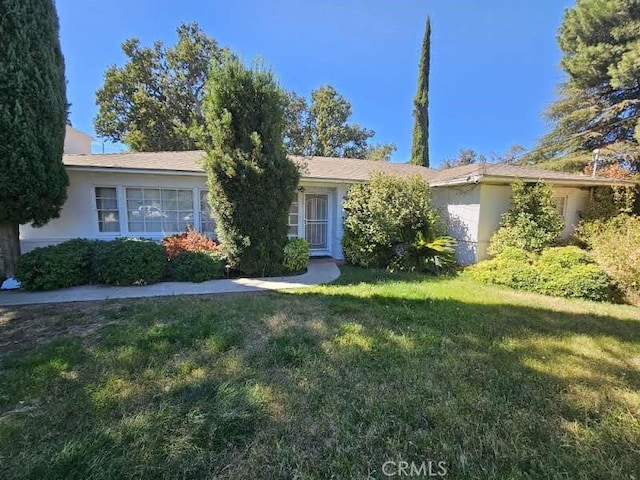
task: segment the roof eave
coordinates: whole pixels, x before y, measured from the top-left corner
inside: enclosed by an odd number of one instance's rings
[[[578,178],[545,178],[544,176],[518,177],[495,175],[483,176],[482,183],[513,183],[519,180],[526,182],[534,182],[543,181],[552,185],[584,187],[603,186],[636,186],[635,182],[631,181],[608,178],[601,177],[597,178],[590,177]]]
[[[146,174],[165,175],[196,176],[206,176],[205,171],[185,170],[151,169],[121,167],[117,166],[109,167],[104,166],[100,167],[96,166],[64,165],[68,170],[75,171],[97,172],[108,173]],[[314,183],[334,183],[338,184],[365,183],[367,179],[356,179],[334,178],[315,177],[302,175],[301,178],[302,181]]]
[[[64,165],[68,170],[75,171],[100,172],[105,173],[129,173],[127,174],[136,173],[145,174],[191,176],[206,176],[205,172],[201,171],[181,170],[150,169],[115,167],[78,166],[72,165]]]
[[[433,187],[464,185],[483,183],[485,177],[478,175],[474,175],[472,176],[468,176],[451,179],[443,181],[430,181],[429,184],[432,188]]]
[[[510,184],[519,180],[526,182],[534,182],[543,181],[553,185],[583,187],[608,186],[625,186],[632,187],[636,185],[636,182],[624,180],[605,178],[595,178],[589,177],[572,179],[546,178],[542,176],[534,177],[524,177],[492,175],[475,175],[465,177],[457,178],[439,182],[432,182],[429,186],[436,187],[475,184],[483,183],[484,184]]]
[[[356,179],[334,178],[328,178],[308,176],[301,176],[301,181],[309,182],[314,183],[328,183],[345,184],[360,183],[364,183],[368,181],[365,179]]]

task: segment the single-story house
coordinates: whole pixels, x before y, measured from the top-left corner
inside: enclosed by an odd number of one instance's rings
[[[489,239],[498,226],[502,214],[510,208],[511,184],[518,179],[529,181],[543,180],[552,185],[557,194],[558,210],[565,220],[565,236],[572,232],[589,197],[591,188],[596,186],[632,183],[605,178],[599,178],[500,164],[477,164],[442,170],[434,170],[414,165],[339,158],[311,157],[291,157],[304,168],[296,199],[291,205],[288,222],[290,236],[302,237],[309,241],[313,255],[343,259],[341,244],[343,225],[342,201],[350,184],[365,182],[377,171],[404,176],[419,175],[432,186],[435,206],[441,209],[448,223],[450,234],[459,241],[458,258],[462,264],[474,263],[485,258]],[[77,237],[108,239],[125,236],[159,239],[168,234],[184,231],[189,224],[208,234],[214,234],[214,224],[208,205],[206,176],[200,163],[202,151],[139,153],[91,154],[91,138],[69,127],[63,160],[70,179],[68,198],[58,218],[39,228],[23,225],[20,234],[23,252]]]

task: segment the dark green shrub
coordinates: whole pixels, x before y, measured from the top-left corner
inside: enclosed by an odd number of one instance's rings
[[[0,5],[0,240],[0,248],[3,252],[5,273],[9,277],[15,277],[19,258],[19,225],[31,224],[35,227],[45,225],[51,218],[57,218],[67,198],[68,176],[62,158],[69,104],[66,93],[65,64],[59,37],[59,22],[55,7],[61,3],[49,0],[1,0]]]
[[[613,279],[628,301],[635,303],[640,303],[640,217],[623,214],[605,221],[582,222],[578,228],[578,236],[589,246],[591,255],[598,265]]]
[[[436,210],[432,207],[430,188],[420,176],[408,177],[400,177],[379,173],[374,175],[369,183],[352,185],[349,189],[347,198],[343,205],[346,215],[344,221],[344,231],[342,243],[345,260],[354,265],[365,267],[387,267],[395,257],[403,257],[413,244],[419,241],[417,236],[419,232],[426,244],[445,234],[445,228]]]
[[[296,273],[305,271],[308,266],[310,254],[310,249],[309,244],[306,240],[299,238],[292,238],[287,241],[284,250],[284,255],[283,266],[286,272],[291,273]]]
[[[165,276],[167,265],[166,253],[162,245],[151,241],[136,239],[123,239],[102,243],[96,252],[96,271],[98,278],[101,283],[113,285],[143,285],[158,282]]]
[[[493,256],[497,255],[502,252],[505,248],[512,247],[534,252],[539,252],[557,242],[563,229],[563,222],[561,216],[557,214],[553,190],[545,182],[529,183],[518,181],[512,185],[512,208],[502,216],[500,227],[491,238],[488,253]]]
[[[248,275],[271,275],[282,272],[283,251],[287,238],[287,224],[288,212],[300,178],[299,168],[286,154],[284,144],[286,94],[277,84],[272,73],[259,66],[249,70],[237,59],[230,58],[220,64],[215,61],[210,72],[203,108],[209,135],[204,140],[207,156],[204,164],[208,177],[211,207],[216,223],[216,231],[231,265]]]
[[[102,242],[85,239],[73,239],[57,245],[35,249],[21,256],[18,263],[16,277],[21,283],[22,288],[29,290],[50,290],[91,283],[95,280],[93,265],[93,259],[96,248]]]
[[[195,282],[197,283],[214,279],[224,278],[226,261],[220,252],[202,252],[184,251],[175,258],[169,261],[169,275],[172,280],[183,282]]]

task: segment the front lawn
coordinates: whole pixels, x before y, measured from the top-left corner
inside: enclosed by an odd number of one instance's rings
[[[0,309],[0,479],[221,478],[384,478],[383,463],[388,473],[397,473],[399,462],[445,462],[446,478],[589,479],[640,479],[640,308],[563,300],[478,285],[463,279],[436,279],[347,269],[334,285],[281,293],[135,300]],[[432,464],[434,474],[444,472]]]

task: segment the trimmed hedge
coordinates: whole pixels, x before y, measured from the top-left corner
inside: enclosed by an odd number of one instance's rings
[[[96,271],[98,279],[101,283],[112,285],[143,285],[158,282],[166,275],[167,263],[166,254],[163,246],[152,241],[136,239],[127,239],[123,238],[108,242],[104,242],[96,251]]]
[[[285,246],[284,251],[283,267],[287,273],[296,273],[305,271],[308,266],[310,254],[310,248],[309,244],[306,240],[299,238],[293,238],[288,240]]]
[[[39,290],[50,290],[86,284],[96,281],[93,265],[93,261],[96,250],[103,242],[95,240],[81,239],[73,239],[57,245],[35,249],[21,256],[17,264],[16,278],[20,281],[22,288],[32,291]]]
[[[615,297],[615,289],[612,281],[585,251],[573,246],[549,248],[538,255],[513,248],[505,248],[501,254],[492,259],[480,263],[467,269],[466,274],[472,278],[483,283],[501,285],[558,297],[579,298],[597,301],[612,301]]]
[[[176,257],[169,261],[169,275],[172,280],[183,282],[201,282],[209,280],[223,278],[225,271],[225,262],[223,256],[217,252],[204,252],[184,251]]]

